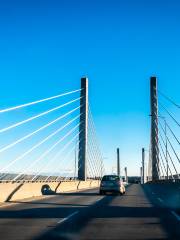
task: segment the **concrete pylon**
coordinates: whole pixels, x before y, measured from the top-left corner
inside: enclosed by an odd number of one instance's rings
[[[141,185],[142,183],[142,167],[140,167],[140,173]]]
[[[146,149],[142,148],[142,179],[141,183],[144,184],[144,179],[145,175],[144,177],[145,173],[144,175],[145,171],[144,165],[145,161],[145,150]]]
[[[125,182],[129,183],[128,182],[127,169],[127,167],[124,168],[125,174]]]
[[[117,175],[120,176],[120,157],[119,148],[117,148]]]
[[[84,77],[82,78],[81,79],[81,90],[80,109],[80,117],[79,136],[79,147],[78,166],[78,179],[84,181],[86,181],[87,177],[87,142],[88,124],[88,78]]]
[[[151,148],[152,166],[152,181],[155,181],[159,179],[158,168],[159,170],[159,156],[158,137],[158,105],[157,86],[157,78],[155,77],[151,77],[150,82],[150,92],[151,110]]]

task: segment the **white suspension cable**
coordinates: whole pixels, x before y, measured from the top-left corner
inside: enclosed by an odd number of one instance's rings
[[[47,163],[37,174],[33,177],[31,181],[35,181],[33,180],[36,179],[40,174],[41,173],[46,169],[48,168],[46,167],[50,167],[49,166],[53,161],[54,163],[54,161],[67,147],[72,143],[79,133],[77,133],[69,142],[65,144],[61,150],[57,152],[55,156],[48,162]]]
[[[66,181],[70,174],[71,172],[72,174],[72,171],[66,175],[64,179]],[[73,161],[73,158],[71,161],[70,160],[67,166],[68,168],[70,165]],[[78,167],[78,171],[80,169],[81,165]]]
[[[90,150],[90,153],[89,160],[92,158],[92,161],[89,162],[92,162],[92,164],[94,171],[97,177],[98,176],[100,175],[100,168],[98,158],[96,153],[93,152],[95,151]],[[89,153],[89,150],[88,151]]]
[[[53,124],[64,118],[74,112],[80,108],[81,107],[78,107],[61,116],[52,121],[47,124],[44,125],[38,129],[31,133],[21,138],[10,144],[6,146],[1,149],[0,148],[0,153],[1,153],[10,148],[23,141],[34,135],[39,132]]]
[[[91,159],[91,155],[88,150],[89,155],[88,153],[88,160],[89,166],[90,170],[89,168],[89,174],[90,172],[91,169],[91,174],[90,175],[93,177],[98,176],[97,169],[96,168],[90,159]]]
[[[68,133],[61,138],[54,144],[53,145],[51,148],[46,151],[38,158],[34,161],[33,162],[29,167],[28,165],[28,169],[30,169],[37,163],[47,155],[60,143],[67,137],[78,127],[80,123],[79,122],[76,126],[69,131],[68,132]],[[26,168],[22,173],[19,174],[12,180],[15,181],[21,176],[24,175],[25,171],[26,173]]]
[[[77,116],[63,126],[59,128],[54,132],[47,136],[46,138],[39,142],[27,151],[15,159],[5,167],[1,169],[1,173],[2,172],[7,169],[11,166],[18,161],[22,159],[38,147],[51,138],[61,131],[66,127],[76,120],[78,118],[79,118],[80,115]]]
[[[101,175],[103,174],[102,170],[102,166],[104,166],[103,162],[103,158],[101,154],[100,148],[98,143],[96,135],[95,130],[93,127],[93,126],[91,127],[92,135],[94,138],[93,142],[91,138],[91,142],[94,147],[94,151],[93,152],[95,153],[93,153],[95,157],[96,164],[98,169],[98,171],[100,174]]]
[[[90,144],[89,147],[92,153],[93,161],[94,159],[94,164],[93,165],[97,166],[95,167],[98,174],[99,174],[100,171],[99,160],[98,161],[99,158],[96,147],[95,148],[95,144],[94,140],[95,142],[94,138],[93,141],[89,136],[90,141],[89,139],[89,145],[91,142],[91,146]],[[94,152],[93,150],[94,148]]]
[[[87,151],[88,153],[88,164],[91,170],[92,175],[97,176],[98,175],[97,170],[97,169],[94,165],[91,160],[92,156],[89,152],[89,150]],[[94,174],[93,175],[93,173],[94,173]]]
[[[66,165],[67,165],[66,161],[64,161],[68,159],[68,158],[75,149],[76,149],[77,145],[78,143],[79,145],[79,140],[74,147],[69,151],[63,159],[61,163],[59,163],[58,167],[57,165],[57,170],[60,171],[60,169],[64,167]],[[62,177],[62,176],[58,176],[56,180],[56,181],[60,180],[58,179]],[[46,180],[47,181],[51,176],[50,174]]]
[[[99,141],[98,141],[95,129],[94,119],[93,121],[92,113],[90,108],[90,104],[89,107],[90,119],[92,123],[92,130],[93,130],[96,141],[96,144],[99,150],[99,154],[102,161],[103,163],[103,158],[100,150]]]
[[[97,157],[96,152],[95,154],[92,148],[93,146],[93,142],[90,136],[88,136],[88,152],[90,156],[89,156],[91,159],[91,156],[94,161],[93,162],[93,167],[95,170],[95,174],[98,175],[98,171],[99,167],[97,163]],[[95,164],[95,168],[94,166]]]
[[[96,160],[98,167],[99,165],[100,170],[99,170],[101,173],[101,167],[103,160],[102,155],[101,157],[101,153],[97,139],[96,133],[95,131],[95,127],[93,123],[93,120],[90,108],[89,106],[90,119],[89,117],[90,129],[89,127],[91,135],[95,138],[94,139],[92,142],[93,147],[94,145],[95,155],[95,159],[97,159],[97,162]]]
[[[56,166],[56,171],[60,170],[59,169],[59,166],[61,166],[65,160],[67,156],[69,156],[75,149],[74,145],[69,152],[68,151],[68,155],[67,153],[66,156],[62,159],[61,163],[60,161],[58,166]],[[47,182],[52,176],[52,174],[49,174],[45,180]],[[56,182],[57,180],[60,176],[59,175],[56,179]]]
[[[22,108],[33,105],[39,103],[40,103],[54,99],[64,96],[74,93],[81,91],[81,89],[77,89],[79,90],[73,90],[75,91],[68,92],[61,94],[51,97],[39,100],[24,104],[18,106],[12,107],[5,109],[0,110],[0,113],[8,112],[11,111]]]
[[[8,127],[1,129],[0,128],[0,133],[2,133],[16,127],[26,123],[33,120],[43,116],[54,111],[64,107],[68,105],[81,99],[81,97],[80,97],[78,98],[77,98],[74,100],[68,102],[64,104],[60,105],[59,106],[49,110],[41,113],[32,117],[29,118],[25,120],[19,122]]]

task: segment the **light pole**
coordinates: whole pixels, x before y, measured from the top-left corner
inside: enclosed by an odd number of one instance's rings
[[[143,178],[142,183],[143,181],[143,184],[147,182],[149,179],[148,171],[147,164],[145,160],[146,160],[145,153],[147,153],[145,152],[150,153],[150,151],[144,148],[142,148],[142,173],[143,177],[141,178]]]
[[[118,147],[117,150],[117,174],[120,178],[120,151]]]
[[[142,176],[141,183],[144,184],[144,175],[145,167],[144,169],[145,157],[145,150],[146,149],[142,148],[142,174],[141,178]]]

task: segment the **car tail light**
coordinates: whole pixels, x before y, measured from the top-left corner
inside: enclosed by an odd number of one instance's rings
[[[105,185],[102,181],[101,184],[101,186],[104,186]]]
[[[120,187],[121,183],[120,181],[119,181],[117,181],[117,185],[119,185]]]

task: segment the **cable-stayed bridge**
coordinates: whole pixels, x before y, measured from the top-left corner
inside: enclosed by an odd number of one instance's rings
[[[99,195],[99,181],[105,173],[103,159],[97,138],[95,126],[88,98],[88,78],[82,78],[80,89],[71,90],[55,96],[0,110],[1,120],[0,126],[1,142],[0,152],[1,156],[0,171],[0,199],[2,203],[0,207],[0,233],[1,239],[41,239],[45,240],[54,239],[139,239],[180,239],[180,162],[179,147],[180,143],[179,134],[179,110],[180,106],[175,100],[157,88],[157,77],[151,77],[150,82],[150,140],[149,149],[147,145],[142,151],[141,184],[129,184],[126,188],[126,195],[120,196],[110,194],[104,195]],[[120,165],[117,163],[117,172],[120,172]],[[127,179],[127,167],[125,170]],[[41,196],[47,194],[49,196]]]
[[[143,182],[180,182],[180,156],[179,152],[180,142],[179,130],[180,124],[178,120],[180,115],[179,108],[180,110],[180,105],[173,100],[173,99],[162,92],[158,90],[156,77],[152,77],[151,80],[150,94],[151,96],[151,115],[150,113],[151,122],[150,146],[148,150],[148,161],[145,168],[144,163],[142,167],[142,174]],[[143,156],[142,163],[144,160],[144,156],[145,150],[143,147],[142,156]]]
[[[78,179],[82,180],[91,179],[100,179],[104,171],[103,160],[97,139],[95,127],[88,99],[88,79],[82,77],[81,82],[81,88],[76,90],[71,91],[47,98],[0,110],[0,116],[4,117],[0,131],[1,137],[1,144],[0,153],[1,157],[0,172],[0,181],[10,181],[14,182],[27,181],[42,181],[46,182],[73,179]],[[22,115],[25,115],[24,120]]]

